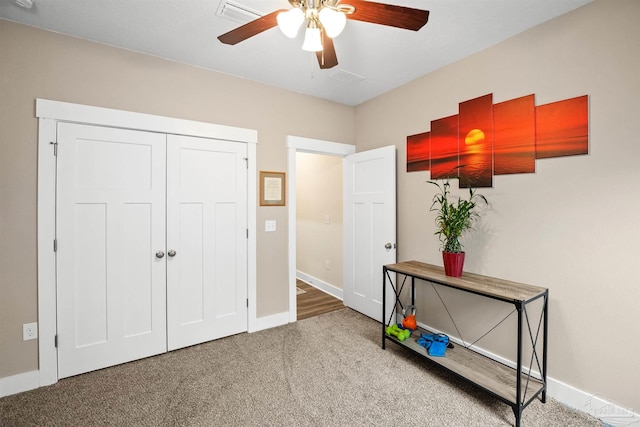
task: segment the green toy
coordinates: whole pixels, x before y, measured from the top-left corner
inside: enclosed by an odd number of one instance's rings
[[[395,336],[399,341],[403,341],[410,337],[411,335],[411,331],[407,329],[403,329],[399,327],[398,327],[397,323],[387,327],[386,330],[386,334],[391,336]]]

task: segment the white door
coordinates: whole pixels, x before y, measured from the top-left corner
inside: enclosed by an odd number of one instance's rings
[[[165,248],[165,135],[145,132],[62,123],[58,125],[57,190],[57,284],[58,370],[61,378],[160,353],[166,351],[166,318],[165,295],[166,279],[165,258],[156,258],[156,252]]]
[[[247,152],[246,144],[189,137],[168,135],[167,212],[168,229],[167,242],[167,308],[168,348],[171,350],[246,331],[247,327]]]
[[[378,321],[382,321],[382,266],[396,262],[396,170],[395,147],[390,146],[346,156],[344,162],[344,219],[345,227],[344,238],[345,242],[344,301],[346,305]]]

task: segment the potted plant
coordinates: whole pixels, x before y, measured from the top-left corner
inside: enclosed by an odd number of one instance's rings
[[[426,181],[438,188],[438,192],[434,196],[430,210],[437,213],[435,219],[437,230],[434,234],[438,235],[440,241],[446,275],[454,277],[461,277],[465,253],[460,239],[465,232],[473,229],[474,222],[479,218],[478,203],[482,202],[487,203],[486,198],[470,186],[468,198],[464,199],[459,197],[454,201],[450,191],[450,182],[448,178],[441,182],[435,181]]]

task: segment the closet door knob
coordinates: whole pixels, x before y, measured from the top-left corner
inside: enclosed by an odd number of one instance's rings
[[[158,258],[163,258],[165,254],[164,253],[163,251],[157,251],[155,255]]]
[[[176,251],[174,250],[169,250],[168,253],[167,253],[169,257],[174,257],[176,255]]]
[[[386,249],[392,249],[392,244],[390,243],[386,243],[385,246]]]

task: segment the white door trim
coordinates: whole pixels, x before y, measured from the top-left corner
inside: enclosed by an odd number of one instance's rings
[[[288,235],[289,243],[288,241],[289,291],[289,323],[297,322],[296,290],[296,214],[296,152],[303,152],[344,157],[355,152],[355,146],[353,145],[293,136],[287,136],[288,160],[287,186],[288,192]]]
[[[253,130],[173,118],[62,102],[40,99],[36,99],[36,116],[39,120],[38,149],[38,182],[37,233],[38,281],[39,365],[40,387],[58,382],[57,355],[54,340],[56,333],[56,266],[53,245],[55,234],[55,218],[56,164],[52,142],[56,141],[56,130],[57,122],[62,121],[149,131],[243,142],[248,144],[248,184],[247,193],[248,247],[248,292],[249,302],[248,331],[253,332],[256,328],[256,203],[257,197],[256,158],[257,131]]]

